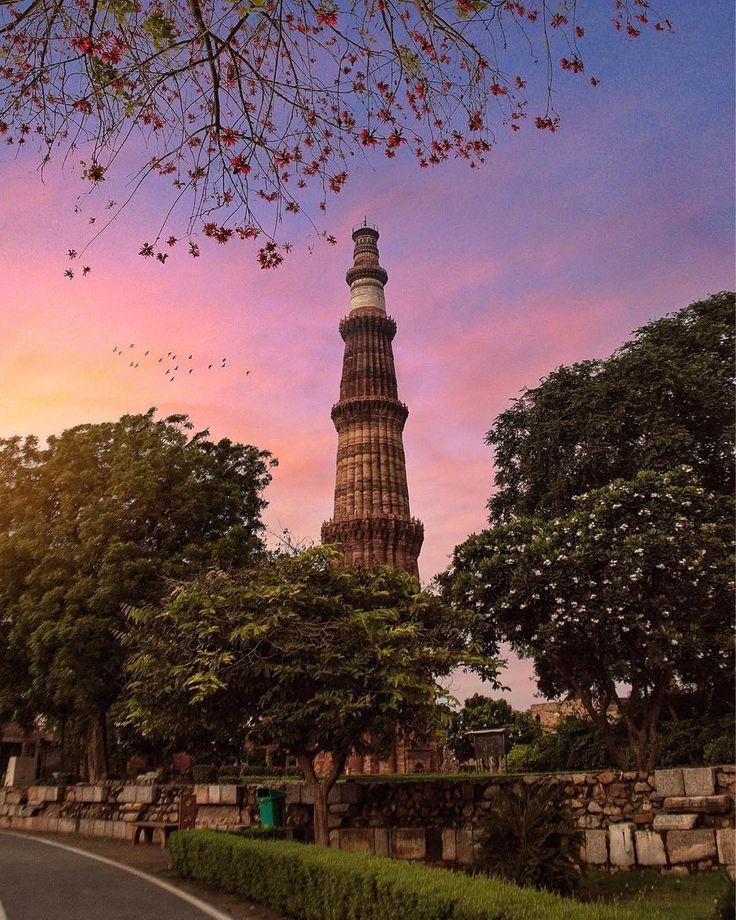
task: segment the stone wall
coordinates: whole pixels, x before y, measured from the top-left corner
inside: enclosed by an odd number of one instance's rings
[[[342,849],[453,864],[471,864],[482,822],[492,814],[494,796],[499,787],[524,783],[562,785],[573,816],[585,836],[584,861],[602,869],[658,868],[684,874],[723,866],[733,878],[736,865],[733,798],[736,793],[736,766],[658,770],[651,774],[605,771],[586,773],[390,781],[347,781],[336,785],[328,797],[331,844]],[[97,786],[0,788],[0,828],[62,832],[131,839],[135,820],[177,822],[180,795],[193,787],[111,783]],[[258,824],[257,786],[195,785],[196,826],[228,830]],[[313,802],[304,783],[274,784],[286,792],[286,822],[304,839],[309,839]]]

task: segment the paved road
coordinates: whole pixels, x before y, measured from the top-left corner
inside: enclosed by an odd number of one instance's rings
[[[0,832],[0,920],[204,920],[211,917],[223,920],[228,916],[185,894],[166,889],[129,869],[92,857],[88,854],[20,835]]]

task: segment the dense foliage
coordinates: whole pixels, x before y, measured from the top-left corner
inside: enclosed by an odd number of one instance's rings
[[[263,552],[260,515],[265,504],[261,493],[270,479],[270,456],[254,447],[208,439],[207,432],[190,433],[191,425],[184,415],[157,420],[152,409],[147,414],[126,416],[114,423],[81,425],[50,438],[45,448],[33,437],[0,440],[0,719],[14,717],[27,724],[39,715],[62,727],[77,723],[87,730],[87,774],[94,780],[106,773],[106,716],[121,692],[123,659],[120,631],[124,623],[122,605],[152,602],[163,593],[166,578],[184,578],[212,567],[239,565]]]
[[[661,752],[656,725],[677,694],[699,688],[707,713],[718,715],[721,698],[733,699],[732,580],[733,414],[734,294],[723,292],[645,326],[609,359],[559,368],[499,417],[487,437],[496,454],[496,490],[489,502],[491,527],[456,548],[451,568],[440,580],[457,607],[469,607],[481,615],[486,652],[495,652],[503,640],[522,656],[533,658],[541,692],[547,697],[576,696],[601,734],[611,759],[621,767],[632,757],[639,769],[652,768]],[[615,703],[627,733],[624,745],[617,739],[608,710]]]
[[[575,828],[564,805],[562,789],[552,786],[516,785],[493,787],[490,812],[480,830],[479,839],[480,844],[476,865],[479,870],[497,878],[503,878],[522,886],[527,886],[568,894],[574,890],[580,878],[580,852],[584,834]]]
[[[604,4],[542,0],[529,4],[491,0],[444,0],[406,4],[388,0],[321,1],[307,4],[289,0],[100,0],[22,0],[0,4],[0,133],[12,150],[37,144],[40,160],[79,161],[82,180],[93,188],[113,179],[121,162],[133,163],[134,180],[125,191],[125,204],[151,176],[160,176],[170,189],[159,232],[139,249],[142,256],[166,260],[177,240],[165,226],[169,219],[190,238],[189,254],[198,256],[200,234],[224,244],[233,239],[251,240],[303,206],[325,209],[328,195],[340,192],[348,178],[349,158],[376,148],[390,159],[407,150],[424,169],[458,157],[476,166],[487,158],[498,124],[517,132],[528,118],[539,130],[556,132],[560,120],[553,101],[553,83],[560,75],[597,84],[595,76],[585,75],[586,33],[614,27],[629,41],[647,30],[669,31],[670,23],[655,16],[646,0],[606,0]],[[270,238],[258,251],[263,268],[278,266],[289,246]],[[108,224],[118,215],[118,205],[111,199]]]
[[[494,448],[495,490],[489,501],[491,525],[533,515],[548,517],[569,512],[574,506],[574,497],[619,479],[632,479],[642,470],[666,471],[683,464],[692,466],[705,489],[715,494],[733,495],[734,402],[733,379],[734,331],[734,294],[723,292],[646,325],[608,359],[587,361],[553,370],[536,388],[527,390],[495,420],[486,440]]]
[[[404,920],[528,920],[544,916],[545,920],[601,920],[655,920],[661,913],[649,908],[596,905],[594,915],[590,907],[550,893],[520,888],[503,880],[468,876],[415,863],[286,842],[254,840],[210,831],[178,832],[171,837],[169,852],[175,874],[271,907],[280,914],[299,920],[394,920],[400,916]]]
[[[601,733],[589,719],[565,718],[552,732],[544,733],[535,743],[515,745],[507,759],[508,773],[589,771],[618,766],[601,737]],[[658,763],[659,767],[715,765],[732,763],[736,752],[733,714],[715,717],[705,712],[698,718],[673,719],[666,712],[658,726],[660,751]],[[611,729],[617,748],[628,755],[628,739],[625,725],[621,721],[612,723]]]
[[[506,751],[510,751],[518,744],[529,745],[541,735],[541,727],[529,713],[514,710],[506,701],[476,694],[466,699],[460,710],[452,715],[447,735],[447,743],[460,762],[473,758],[472,741],[466,736],[466,732],[487,728],[504,728],[506,732]]]
[[[383,749],[394,740],[397,725],[410,724],[417,733],[434,727],[441,690],[436,682],[459,663],[474,660],[467,643],[467,619],[451,616],[441,599],[420,589],[414,577],[386,567],[360,573],[345,568],[338,552],[318,546],[296,556],[276,557],[237,573],[212,572],[193,581],[179,583],[161,605],[131,610],[129,618],[130,718],[144,734],[173,739],[193,731],[236,731],[244,724],[252,742],[275,745],[296,757],[315,794],[315,832],[319,842],[327,842],[326,794],[342,772],[350,750]],[[329,773],[321,782],[315,772],[315,759],[320,752],[328,752],[333,762]]]
[[[459,605],[488,611],[484,629],[485,644],[494,650],[501,639],[524,656],[533,658],[541,691],[550,698],[573,693],[600,731],[614,761],[623,768],[628,762],[612,731],[608,706],[615,701],[627,731],[628,743],[638,769],[651,769],[659,756],[657,727],[668,693],[683,685],[704,685],[733,671],[731,509],[728,502],[705,491],[688,468],[669,473],[643,472],[630,482],[620,481],[580,497],[569,515],[557,518],[523,518],[474,536],[456,550],[452,572],[444,580]]]

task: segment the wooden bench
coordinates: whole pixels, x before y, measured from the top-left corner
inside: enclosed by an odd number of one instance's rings
[[[196,817],[196,803],[195,796],[190,794],[183,794],[180,799],[177,820],[173,822],[148,820],[139,820],[134,822],[134,833],[132,839],[132,845],[137,845],[142,837],[147,844],[153,844],[155,831],[159,832],[160,846],[165,850],[169,835],[176,830],[194,828]]]

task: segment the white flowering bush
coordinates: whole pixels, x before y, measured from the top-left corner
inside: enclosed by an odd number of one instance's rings
[[[657,724],[668,692],[712,680],[734,665],[732,632],[733,584],[732,503],[705,490],[690,467],[680,467],[668,473],[642,472],[632,481],[620,480],[576,498],[571,514],[553,519],[523,518],[474,535],[456,549],[452,567],[440,580],[454,603],[481,613],[481,637],[488,651],[507,641],[520,656],[533,658],[541,691],[549,697],[575,693],[600,731],[616,764],[628,766],[625,754],[617,747],[611,728],[612,710],[619,710],[638,769],[652,769],[658,758]]]

